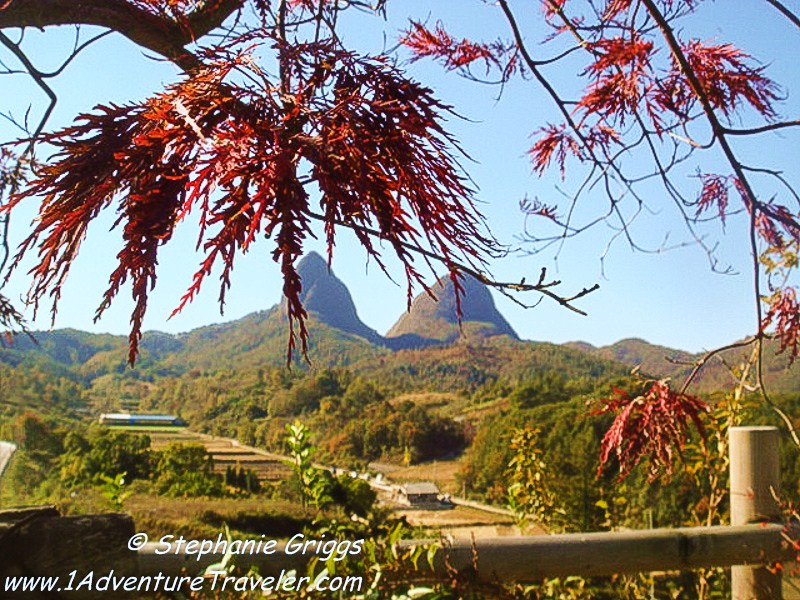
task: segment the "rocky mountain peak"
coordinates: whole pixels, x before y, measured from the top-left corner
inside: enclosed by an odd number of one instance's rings
[[[329,268],[324,258],[315,252],[309,252],[299,263],[297,269],[302,282],[301,300],[307,311],[314,313],[317,319],[330,326],[338,329],[364,338],[373,343],[381,343],[382,339],[380,335],[361,321],[357,314],[356,308],[349,291],[343,282],[337,278]]]
[[[387,338],[391,339],[406,336],[417,336],[445,343],[452,342],[462,335],[458,325],[455,290],[452,281],[448,278],[442,278],[432,289],[433,296],[424,292],[415,298],[409,311],[401,316],[387,334]],[[518,340],[517,334],[495,306],[492,296],[487,286],[469,275],[462,279],[463,291],[461,302],[463,335],[482,337],[506,335]]]

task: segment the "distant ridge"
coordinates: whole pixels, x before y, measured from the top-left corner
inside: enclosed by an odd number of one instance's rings
[[[703,353],[692,353],[651,343],[639,338],[626,338],[607,346],[597,347],[582,341],[566,343],[562,346],[588,353],[603,360],[611,360],[637,368],[642,375],[648,377],[668,378],[677,383],[684,381],[691,371],[694,363],[703,357]],[[751,353],[751,348],[733,348],[713,357],[699,373],[693,382],[693,390],[703,392],[730,389],[737,380],[730,370],[731,366],[742,365]],[[763,372],[766,383],[774,392],[796,392],[800,387],[800,369],[797,362],[792,363],[785,354],[778,354],[779,344],[777,340],[767,340],[763,352]]]
[[[565,346],[595,355],[603,359],[614,360],[634,367],[638,367],[640,372],[648,376],[659,377],[674,377],[679,379],[687,374],[691,369],[690,365],[698,357],[688,352],[651,343],[639,338],[626,338],[609,345],[597,347],[582,341],[565,343]]]
[[[447,344],[455,341],[462,336],[483,338],[506,335],[516,340],[520,338],[496,307],[490,292],[486,285],[469,276],[465,276],[462,280],[464,291],[461,299],[462,325],[459,329],[454,285],[449,278],[443,278],[431,289],[435,299],[429,294],[424,292],[415,298],[409,311],[402,315],[386,335],[388,340],[405,341],[408,347],[419,347],[424,344],[439,343]]]
[[[628,338],[600,348],[581,341],[561,345],[519,340],[515,332],[496,309],[488,289],[477,281],[465,281],[462,330],[458,328],[452,284],[445,282],[437,287],[438,303],[426,295],[416,298],[409,313],[402,316],[385,338],[359,320],[349,292],[318,254],[300,260],[299,268],[303,282],[302,297],[309,311],[309,363],[296,350],[293,364],[301,369],[353,366],[361,372],[373,372],[376,377],[400,380],[411,372],[415,380],[443,386],[481,383],[501,370],[517,381],[551,361],[594,378],[609,365],[636,367],[644,377],[671,378],[676,385],[683,381],[701,355],[653,344],[638,338]],[[207,372],[286,365],[289,326],[282,305],[277,305],[232,321],[200,327],[179,335],[153,331],[145,333],[137,367],[162,376],[178,376],[192,371]],[[0,364],[16,368],[44,369],[64,377],[89,382],[101,377],[128,377],[126,336],[96,334],[70,329],[34,333],[37,343],[19,335],[9,347],[0,346]],[[763,360],[764,379],[773,392],[797,393],[800,388],[800,361],[790,362],[785,354],[776,355],[778,340],[767,340]],[[736,348],[721,353],[708,362],[693,384],[695,393],[730,389],[734,380],[729,368],[742,364],[749,356],[750,348]],[[131,375],[135,385],[147,385]]]

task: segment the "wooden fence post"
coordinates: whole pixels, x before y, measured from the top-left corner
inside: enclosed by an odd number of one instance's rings
[[[775,497],[780,491],[779,434],[777,427],[734,427],[730,429],[730,489],[731,525],[742,525],[759,522],[778,522],[780,518],[780,509]],[[733,566],[732,571],[732,600],[780,600],[782,596],[782,582],[780,572],[774,573],[764,566]]]

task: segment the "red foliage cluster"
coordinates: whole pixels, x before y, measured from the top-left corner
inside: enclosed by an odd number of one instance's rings
[[[781,250],[786,248],[790,243],[795,244],[800,243],[800,223],[797,216],[790,211],[786,206],[770,201],[753,203],[747,192],[741,185],[737,179],[733,178],[734,185],[739,192],[746,210],[751,214],[755,210],[755,230],[772,250]]]
[[[500,67],[501,63],[501,58],[506,52],[506,48],[499,44],[476,43],[465,39],[458,41],[445,30],[441,23],[437,23],[433,30],[418,22],[412,21],[411,28],[401,37],[400,42],[411,50],[415,60],[426,57],[441,59],[447,69],[455,69],[467,66],[478,60],[483,60],[488,70],[491,66]]]
[[[563,179],[566,175],[565,161],[569,155],[579,156],[581,151],[580,144],[567,130],[566,126],[550,124],[537,132],[540,137],[529,151],[532,161],[534,170],[540,174],[544,173],[554,158],[557,162]]]
[[[700,177],[702,181],[702,188],[697,203],[696,217],[713,207],[716,207],[720,220],[724,223],[725,221],[729,198],[729,190],[731,177],[728,177],[715,174],[702,174]]]
[[[563,180],[566,176],[566,158],[571,155],[583,160],[586,154],[579,140],[563,124],[559,125],[549,124],[535,133],[540,136],[528,152],[531,157],[533,169],[541,175],[545,172],[554,159],[558,165]],[[583,140],[588,150],[600,149],[604,153],[608,152],[612,144],[620,144],[620,138],[618,132],[613,128],[601,123],[586,129]]]
[[[616,413],[616,418],[602,440],[598,477],[613,456],[618,461],[621,479],[628,475],[633,468],[645,458],[649,458],[649,475],[651,482],[664,470],[668,476],[672,473],[674,455],[684,443],[689,422],[693,423],[702,437],[706,435],[700,416],[708,411],[707,405],[697,397],[672,390],[665,380],[649,382],[643,394],[632,398],[624,390],[614,389],[614,397],[603,400],[604,405],[593,414]]]
[[[7,148],[3,147],[0,150],[0,200],[2,200],[3,196],[6,191],[14,186],[19,178],[19,157]]]
[[[558,11],[562,10],[567,0],[542,0],[542,7],[545,17],[550,21],[558,12]]]
[[[767,252],[781,252],[800,242],[800,224],[796,215],[783,205],[770,201],[753,203],[738,179],[732,176],[723,176],[704,173],[701,177],[703,184],[697,204],[697,216],[713,206],[717,207],[720,219],[724,222],[728,203],[729,190],[731,183],[737,190],[748,213],[755,211],[754,222],[755,231],[767,246]],[[789,350],[790,361],[794,361],[800,351],[800,315],[794,287],[776,290],[766,301],[767,309],[760,326],[761,331],[767,331],[773,324],[780,342],[779,354]]]
[[[618,36],[613,38],[605,38],[593,43],[589,44],[589,49],[596,54],[595,62],[589,66],[589,72],[597,76],[612,75],[619,69],[627,69],[637,72],[643,72],[650,68],[650,58],[653,51],[653,42],[642,40],[639,36],[635,35],[629,39]]]
[[[789,350],[790,363],[794,361],[800,350],[800,306],[797,302],[796,289],[790,287],[776,291],[768,301],[769,308],[763,319],[762,325],[765,329],[774,324],[776,333],[780,341],[779,353]]]
[[[783,237],[776,226],[774,221],[765,214],[759,211],[755,217],[755,229],[762,239],[772,248],[782,248],[784,245]]]
[[[800,242],[800,223],[796,215],[791,212],[786,206],[771,201],[756,203],[755,228],[760,237],[772,248],[778,250],[786,248],[788,244]],[[731,184],[736,188],[748,213],[754,209],[747,192],[736,177],[713,174],[701,174],[702,188],[697,201],[696,215],[698,216],[712,207],[716,207],[720,218],[724,224],[729,200],[729,191]]]
[[[97,314],[98,318],[129,279],[136,304],[131,321],[129,361],[136,357],[149,292],[155,286],[158,249],[171,238],[177,224],[194,210],[202,227],[198,244],[207,253],[178,309],[194,298],[206,276],[221,262],[221,307],[237,253],[246,251],[259,234],[276,242],[272,258],[281,265],[290,322],[289,357],[296,346],[296,326],[304,353],[306,349],[305,312],[300,301],[301,282],[295,268],[310,230],[312,208],[305,186],[313,181],[321,192],[320,207],[331,255],[337,225],[351,227],[369,254],[381,264],[381,250],[373,237],[385,240],[405,266],[409,289],[415,281],[425,286],[409,247],[426,247],[444,258],[454,278],[456,258],[477,266],[494,242],[483,234],[482,220],[472,204],[472,192],[449,151],[452,141],[440,125],[440,113],[447,110],[427,88],[407,79],[386,61],[363,58],[325,43],[292,45],[280,48],[291,91],[282,94],[245,55],[230,48],[210,67],[195,73],[150,100],[127,106],[107,106],[80,117],[75,125],[44,137],[58,152],[11,205],[31,196],[43,197],[39,220],[14,259],[15,267],[26,252],[38,245],[39,259],[29,297],[36,306],[49,292],[55,310],[64,280],[92,219],[115,202],[125,244]],[[245,81],[263,81],[263,85],[243,86],[227,77],[234,69],[246,74]]]
[[[287,5],[292,9],[299,9],[313,10],[319,8],[320,4],[325,2],[328,0],[288,0]]]
[[[616,37],[608,39],[601,39],[588,45],[595,58],[595,62],[588,67],[587,72],[593,75],[595,79],[577,105],[587,116],[595,114],[612,123],[624,124],[626,117],[634,113],[638,108],[641,100],[648,92],[652,83],[651,57],[653,52],[653,43],[634,34],[630,38]]]
[[[793,243],[800,242],[800,224],[796,216],[786,206],[771,202],[759,203],[756,226],[759,232],[768,244],[776,248],[785,248],[788,244],[787,239]]]
[[[602,14],[602,21],[611,21],[624,12],[629,11],[634,4],[633,0],[607,0],[605,9]],[[665,9],[669,10],[677,6],[688,9],[693,8],[700,0],[661,0],[661,3]]]
[[[602,14],[602,21],[609,21],[614,19],[621,13],[628,10],[633,0],[608,0],[605,9]]]
[[[670,114],[680,121],[687,119],[691,110],[698,102],[684,71],[674,56],[668,70],[660,71],[652,65],[656,52],[653,41],[633,32],[626,36],[602,37],[585,45],[594,58],[585,71],[594,79],[577,103],[575,111],[580,117],[577,126],[586,147],[570,152],[582,161],[588,158],[587,152],[597,140],[596,129],[602,126],[606,150],[610,141],[620,141],[617,129],[633,116],[640,119],[646,115],[659,136],[670,126]],[[774,117],[774,103],[778,96],[777,86],[763,74],[764,68],[752,66],[752,57],[728,44],[714,45],[694,40],[682,45],[682,51],[711,107],[728,117],[744,103],[750,104],[763,117]],[[535,170],[540,171],[548,164],[541,160],[542,150],[560,143],[566,134],[552,126],[539,131],[543,136],[532,152]],[[615,14],[627,8],[630,2],[609,2],[609,8]],[[705,197],[714,190],[707,187]],[[564,172],[564,166],[561,162],[558,167]]]
[[[604,124],[602,122],[586,130],[584,134],[587,146],[590,149],[600,148],[606,154],[610,149],[612,144],[621,145],[621,139],[619,133],[614,128]]]
[[[611,144],[620,142],[620,131],[630,119],[639,119],[643,128],[647,120],[659,136],[689,118],[691,110],[699,100],[677,56],[654,63],[657,52],[653,31],[630,26],[628,21],[639,5],[628,0],[608,0],[597,28],[589,34],[581,16],[563,17],[564,22],[558,26],[555,17],[569,5],[565,0],[543,0],[543,8],[548,22],[558,33],[573,29],[576,35],[588,35],[581,42],[591,60],[584,71],[592,80],[572,110],[576,120],[560,125],[548,125],[537,132],[540,137],[530,150],[534,170],[541,173],[555,160],[564,177],[566,156],[573,155],[580,161],[603,159]],[[774,103],[778,98],[777,86],[765,76],[763,67],[753,65],[753,58],[730,44],[713,44],[692,40],[680,44],[682,54],[711,107],[730,117],[742,104],[748,104],[764,117],[774,117]],[[442,61],[448,69],[455,69],[482,59],[488,67],[500,67],[502,56],[517,55],[512,45],[476,43],[466,39],[458,41],[438,23],[432,30],[415,21],[400,41],[413,52],[415,58],[431,57]],[[697,4],[697,0],[661,0],[664,10],[676,13],[690,11]],[[705,187],[703,210],[712,197],[722,202],[724,189],[719,185],[716,189]],[[718,209],[725,209],[717,202]]]
[[[743,101],[747,102],[761,115],[769,117],[774,116],[773,102],[778,99],[777,88],[773,81],[763,75],[764,67],[752,67],[748,63],[752,61],[752,57],[730,44],[713,45],[693,40],[684,44],[682,48],[688,63],[711,105],[727,116],[731,115]],[[674,64],[671,77],[685,77],[680,69]]]
[[[610,122],[622,124],[643,105],[658,131],[663,131],[664,111],[685,118],[697,100],[682,68],[674,57],[670,70],[664,75],[654,72],[651,63],[654,53],[654,43],[634,33],[627,37],[602,38],[588,45],[596,58],[586,71],[597,77],[578,103],[585,116],[595,114]],[[778,97],[777,86],[763,74],[763,67],[751,67],[752,57],[729,44],[713,45],[694,40],[681,45],[686,60],[711,106],[728,117],[745,101],[763,116],[770,117],[774,115],[773,103]]]
[[[777,85],[763,74],[765,68],[751,66],[752,57],[730,44],[712,45],[696,40],[682,44],[683,54],[710,106],[729,118],[745,101],[762,116],[769,118],[775,115],[773,104],[779,98]],[[685,119],[698,101],[678,61],[673,57],[671,69],[667,74],[656,81],[652,98],[652,105],[655,110],[674,114]]]

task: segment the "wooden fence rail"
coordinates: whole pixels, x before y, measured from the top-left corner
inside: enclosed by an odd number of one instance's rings
[[[434,562],[436,574],[447,574],[445,562],[457,570],[471,569],[476,558],[478,578],[488,581],[525,582],[570,575],[597,576],[625,573],[676,570],[688,570],[715,566],[760,565],[793,559],[795,555],[783,536],[800,534],[800,530],[776,524],[643,530],[478,539],[473,543],[468,540],[458,540],[450,544],[444,543]],[[192,555],[181,553],[157,554],[158,544],[150,543],[139,551],[140,572],[176,575],[185,570],[194,574],[221,560],[223,554],[207,554],[199,561]],[[298,554],[286,555],[283,544],[279,544],[271,555],[244,554],[234,557],[234,562],[244,573],[252,566],[257,566],[260,574],[278,576],[280,572],[295,569],[302,572],[309,558]],[[408,540],[400,542],[401,548],[436,542],[436,540]],[[425,557],[419,560],[420,571],[427,571]]]

